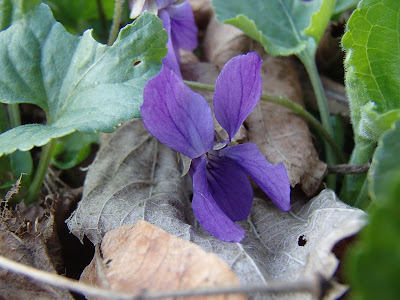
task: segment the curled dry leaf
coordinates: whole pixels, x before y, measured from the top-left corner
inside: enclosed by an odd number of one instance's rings
[[[286,108],[276,104],[261,100],[256,108],[247,119],[246,123],[250,141],[256,143],[269,162],[275,164],[283,162],[288,172],[290,182],[292,187],[299,184],[304,192],[309,196],[313,195],[317,192],[326,173],[327,165],[319,160],[317,152],[315,150],[309,130],[305,121]],[[275,96],[284,96],[294,101],[298,104],[303,105],[302,98],[302,92],[299,83],[296,68],[292,57],[277,57],[262,53],[261,56],[263,60],[261,75],[263,82],[263,93]]]
[[[239,281],[234,273],[223,260],[214,254],[208,253],[193,243],[174,236],[145,221],[138,221],[134,226],[123,226],[108,232],[103,239],[101,246],[101,257],[95,257],[83,274],[80,280],[116,291],[137,294],[144,290],[157,291],[183,290],[201,288],[238,285]],[[218,296],[199,297],[195,299],[243,300],[247,298],[241,295],[222,295]]]
[[[209,21],[213,14],[213,10],[211,4],[211,0],[189,0],[189,2],[192,8],[196,23],[199,28],[202,29],[206,27]]]
[[[289,178],[292,186],[299,184],[305,193],[310,196],[317,192],[326,173],[326,164],[320,161],[314,147],[306,122],[292,112],[282,106],[261,100],[258,106],[248,118],[246,122],[250,142],[256,143],[269,162],[276,164],[283,162],[288,171]],[[257,51],[263,60],[261,75],[263,82],[263,93],[275,96],[284,96],[303,106],[302,93],[294,60],[290,57],[276,57],[268,55],[258,43],[245,36],[243,32],[232,26],[218,23],[215,19],[211,19],[206,32],[204,50],[207,59],[217,65],[220,69],[232,56],[249,51]]]
[[[251,51],[252,40],[242,32],[242,31],[231,25],[220,24],[213,16],[209,23],[204,37],[202,50],[203,50],[205,57],[207,61],[215,64],[221,70],[222,68],[229,59],[237,55]]]
[[[176,153],[160,144],[146,132],[139,119],[124,125],[111,135],[107,143],[102,145],[99,153],[89,171],[84,188],[84,195],[77,209],[69,219],[68,228],[81,239],[86,235],[95,243],[99,243],[106,232],[123,225],[131,225],[140,220],[144,220],[160,227],[169,233],[195,243],[207,251],[215,253],[225,261],[236,274],[242,284],[251,283],[265,283],[275,280],[289,281],[320,274],[327,280],[331,279],[338,265],[338,261],[331,251],[335,243],[359,231],[364,224],[364,213],[360,210],[352,208],[338,200],[332,191],[325,190],[318,196],[309,201],[300,197],[292,197],[292,212],[281,212],[269,200],[256,198],[249,219],[240,223],[246,230],[246,237],[242,243],[229,243],[220,241],[207,233],[197,224],[193,217],[189,200],[190,188],[184,178],[180,177],[181,169],[177,162]],[[332,294],[337,295],[343,291],[337,288]],[[291,299],[298,299],[296,294]]]
[[[54,273],[61,270],[61,258],[55,255],[61,255],[60,246],[56,237],[54,222],[54,217],[51,213],[44,216],[37,217],[35,221],[31,222],[24,218],[22,214],[17,211],[11,211],[7,210],[1,212],[0,223],[0,252],[4,257],[29,266],[42,270]],[[0,268],[0,298],[9,300],[30,299],[47,299],[72,300],[73,298],[68,291],[54,288],[50,286]],[[29,211],[25,211],[26,215],[31,213]],[[37,215],[35,211],[32,215]]]

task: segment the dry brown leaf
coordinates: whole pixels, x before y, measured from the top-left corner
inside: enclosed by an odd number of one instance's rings
[[[7,211],[0,220],[0,253],[7,258],[32,267],[49,272],[56,273],[56,269],[60,267],[58,259],[53,254],[60,248],[52,237],[54,234],[54,219],[52,214],[40,218],[36,218],[36,221],[30,222],[21,215],[14,212]],[[20,275],[15,274],[4,269],[0,269],[0,298],[9,300],[18,299],[59,299],[72,300],[73,298],[68,291],[54,288]],[[48,249],[50,242],[52,249]]]
[[[211,4],[211,0],[189,0],[189,2],[192,8],[195,19],[197,26],[201,29],[206,27],[209,21],[213,14],[213,10]]]
[[[253,43],[251,39],[245,35],[242,31],[231,25],[220,24],[213,16],[208,25],[204,38],[202,48],[207,61],[215,64],[220,70],[228,60],[234,56],[250,51]]]
[[[264,101],[260,101],[259,105],[247,119],[245,123],[247,125],[249,140],[259,146],[260,150],[270,163],[276,164],[283,162],[286,166],[292,187],[299,184],[304,192],[310,196],[315,194],[318,190],[326,172],[327,165],[320,161],[313,145],[311,136],[306,122],[292,112],[282,106]],[[294,60],[290,57],[276,57],[268,55],[258,43],[252,41],[239,30],[232,26],[218,23],[215,19],[212,19],[207,29],[205,40],[204,51],[208,60],[214,63],[220,68],[233,56],[250,50],[258,52],[263,60],[261,75],[263,82],[263,93],[278,96],[285,96],[303,106],[302,93]]]
[[[169,234],[161,229],[145,221],[138,221],[135,225],[122,227],[108,232],[103,239],[101,246],[102,259],[94,258],[92,262],[84,272],[81,280],[120,292],[133,293],[139,293],[144,290],[155,291],[166,291],[213,287],[238,285],[239,281],[234,273],[223,260],[214,254],[206,252],[195,244]],[[199,297],[195,299],[232,300],[247,299],[241,295],[222,295],[218,296]]]
[[[292,187],[299,183],[304,192],[309,196],[314,195],[318,190],[326,172],[327,165],[320,161],[313,145],[312,139],[306,122],[285,107],[265,101],[260,101],[257,107],[249,116],[246,121],[250,141],[256,143],[261,151],[272,164],[283,162],[288,172],[290,182]],[[263,82],[263,93],[276,96],[285,96],[298,104],[302,105],[302,92],[299,83],[295,64],[292,57],[274,57],[262,52],[261,57],[263,59],[261,75]]]

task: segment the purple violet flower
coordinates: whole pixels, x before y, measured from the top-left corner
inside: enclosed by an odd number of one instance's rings
[[[163,60],[163,64],[172,70],[178,75],[181,76],[179,65],[180,61],[179,49],[190,51],[194,50],[197,46],[197,36],[198,30],[194,18],[192,8],[187,0],[177,4],[178,0],[131,0],[129,2],[131,10],[130,18],[134,19],[142,12],[146,10],[157,15],[162,20],[164,29],[168,32],[168,40],[167,45],[168,51],[167,55]]]
[[[158,75],[147,83],[144,90],[144,102],[141,108],[143,122],[148,131],[161,142],[191,159],[190,173],[193,184],[193,195],[192,206],[194,214],[203,228],[210,233],[223,241],[240,242],[245,236],[245,230],[234,222],[248,218],[253,200],[253,191],[247,175],[249,175],[277,206],[281,211],[290,210],[290,184],[284,164],[271,165],[259,151],[257,145],[252,143],[229,145],[232,139],[245,119],[258,103],[261,95],[262,84],[260,74],[261,60],[255,52],[245,55],[239,55],[227,62],[217,79],[213,102],[215,118],[227,132],[229,136],[228,141],[219,141],[214,132],[212,111],[204,97],[191,90],[174,72],[164,67]]]

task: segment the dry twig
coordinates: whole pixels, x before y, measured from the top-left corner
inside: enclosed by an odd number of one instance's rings
[[[272,282],[267,285],[262,284],[242,286],[225,287],[221,287],[202,289],[187,290],[158,292],[149,292],[145,291],[139,294],[135,294],[121,293],[96,287],[71,279],[55,274],[33,268],[6,258],[0,255],[0,267],[9,271],[23,275],[38,281],[42,283],[76,292],[86,296],[99,297],[114,300],[136,300],[159,299],[171,297],[179,298],[182,297],[233,294],[271,293],[282,293],[305,292],[310,293],[316,300],[320,291],[320,284],[318,279],[306,280],[289,283],[287,282]]]

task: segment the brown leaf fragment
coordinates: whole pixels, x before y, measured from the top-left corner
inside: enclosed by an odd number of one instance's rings
[[[211,0],[189,0],[189,2],[192,8],[194,16],[197,26],[201,29],[206,27],[209,21],[213,14],[213,10],[211,4]]]
[[[139,221],[134,225],[121,227],[108,232],[103,239],[101,246],[102,260],[94,258],[81,280],[92,283],[96,283],[100,286],[110,288],[115,291],[130,293],[139,293],[144,290],[153,291],[162,291],[181,290],[210,287],[239,285],[239,281],[234,273],[225,262],[214,254],[206,252],[193,243],[171,235],[159,228],[145,221]],[[241,295],[220,295],[218,296],[199,297],[195,299],[227,299],[232,300],[247,299]],[[99,264],[102,266],[94,266]]]
[[[32,222],[28,220],[18,211],[7,211],[0,220],[0,252],[4,257],[29,266],[42,270],[55,273],[58,266],[56,257],[52,257],[51,252],[57,249],[48,250],[48,241],[54,229],[54,219],[52,215],[46,215],[36,219]],[[0,268],[0,296],[7,300],[20,299],[64,299],[71,300],[73,299],[69,292],[65,290],[55,288]],[[56,244],[52,243],[52,247],[57,248]],[[27,210],[24,213],[30,214]],[[35,212],[39,210],[34,208]],[[31,214],[36,216],[36,213]]]
[[[314,147],[308,127],[305,121],[288,109],[279,105],[260,100],[258,105],[245,122],[248,130],[249,140],[257,144],[260,150],[270,163],[275,164],[283,162],[288,172],[290,182],[292,187],[299,184],[306,195],[311,196],[317,192],[326,173],[327,165],[320,161]],[[294,101],[298,104],[303,105],[302,98],[302,91],[298,80],[298,76],[295,63],[292,57],[278,57],[269,55],[260,51],[263,61],[261,75],[263,82],[263,93],[275,96],[284,96]]]
[[[208,25],[203,42],[203,49],[206,60],[216,65],[220,70],[229,59],[237,55],[251,51],[253,41],[240,30],[233,26],[219,23],[213,16]]]

